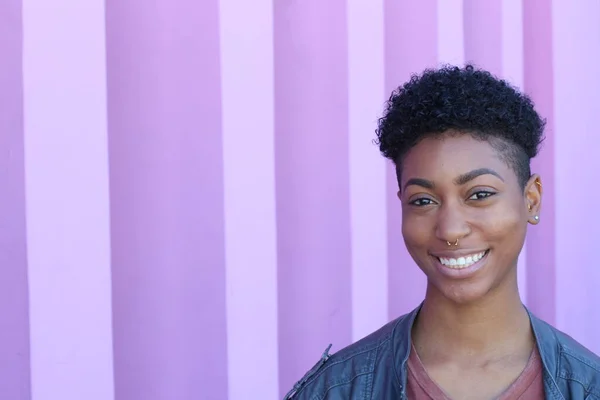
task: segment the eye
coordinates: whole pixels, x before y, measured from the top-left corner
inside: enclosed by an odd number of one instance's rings
[[[432,200],[428,198],[418,198],[418,199],[411,201],[409,204],[419,207],[435,204],[436,203]]]
[[[482,200],[486,198],[490,197],[496,194],[496,193],[488,191],[477,191],[469,197],[469,200]]]

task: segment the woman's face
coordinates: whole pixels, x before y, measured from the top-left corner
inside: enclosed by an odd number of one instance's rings
[[[516,284],[516,263],[524,242],[528,222],[537,223],[534,217],[539,214],[541,190],[535,181],[540,181],[537,176],[532,177],[523,191],[519,184],[516,173],[499,157],[498,153],[488,142],[476,140],[467,134],[423,139],[405,157],[402,165],[401,188],[398,194],[402,203],[402,231],[407,248],[412,257],[428,278],[429,290],[434,290],[454,302],[465,303],[475,301],[498,288]]]

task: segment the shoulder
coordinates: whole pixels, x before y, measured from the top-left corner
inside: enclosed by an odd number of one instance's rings
[[[546,327],[547,336],[551,335],[551,338],[544,338],[543,340],[552,340],[554,350],[556,357],[556,376],[558,380],[564,381],[566,385],[572,388],[577,386],[592,398],[596,398],[600,399],[600,357],[584,346],[569,335],[552,326],[544,321],[538,320],[538,323]]]
[[[389,323],[362,339],[344,348],[332,355],[328,355],[326,351],[314,367],[309,370],[301,380],[297,382],[284,399],[305,400],[323,399],[327,395],[333,395],[333,398],[349,398],[343,397],[340,393],[365,392],[378,363],[387,357],[392,357],[392,338],[394,330],[403,316]],[[332,392],[339,392],[340,396],[336,397]]]
[[[560,378],[582,385],[585,389],[587,393],[591,393],[600,399],[600,357],[562,331],[555,329],[555,333],[559,344],[560,354],[560,367],[558,373]]]

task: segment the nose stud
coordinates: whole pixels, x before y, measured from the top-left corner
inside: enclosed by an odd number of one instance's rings
[[[447,240],[447,245],[450,246],[458,246],[459,242],[459,241],[457,238],[456,241],[453,243],[452,243],[448,241]]]

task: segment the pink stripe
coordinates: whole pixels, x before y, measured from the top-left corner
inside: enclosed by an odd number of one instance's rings
[[[342,0],[321,1],[310,0],[301,2],[275,2],[275,103],[277,218],[278,240],[279,335],[280,389],[282,394],[316,362],[327,345],[333,342],[335,351],[351,342],[351,266],[348,152],[348,95],[346,2]]]
[[[600,26],[597,21],[600,10],[600,3],[596,1],[582,1],[569,3],[552,2],[554,85],[555,149],[561,149],[555,153],[556,249],[556,267],[557,326],[600,354],[600,316],[597,309],[600,304],[600,274],[596,251],[600,235],[600,216],[592,204],[600,191],[597,184],[600,159],[597,152],[600,145],[597,128],[600,111],[600,80],[596,67],[600,60]]]
[[[22,6],[20,0],[0,1],[0,13],[4,22],[0,25],[0,89],[0,176],[3,198],[0,204],[0,266],[2,266],[2,279],[0,279],[0,313],[2,320],[0,334],[0,392],[5,399],[30,399],[30,371],[27,260],[26,248],[23,128],[22,47]]]
[[[229,399],[278,399],[277,259],[275,202],[274,105],[273,58],[273,0],[247,2],[220,0],[221,41],[224,165],[227,278],[227,306]]]
[[[501,75],[502,71],[502,0],[488,0],[484,1],[476,0],[464,0],[464,36],[465,60],[468,62],[473,62],[479,67],[487,69],[494,74]]]
[[[437,2],[433,0],[409,1],[385,0],[385,64],[386,68],[385,81],[386,98],[396,88],[409,79],[411,74],[420,73],[425,67],[435,67],[437,63]],[[401,206],[396,194],[398,190],[396,175],[393,166],[389,163],[387,178],[388,244],[389,276],[389,306],[390,318],[395,318],[409,311],[421,302],[425,294],[426,280],[424,275],[409,255],[404,244],[401,231]]]
[[[116,399],[121,400],[206,399],[227,399],[227,343],[225,303],[224,220],[218,24],[218,1],[178,1],[162,0],[157,2],[109,0],[107,4],[108,76],[113,258],[115,369]]]
[[[388,322],[387,265],[387,244],[386,227],[387,221],[386,198],[386,162],[372,142],[377,121],[382,112],[382,104],[384,97],[384,55],[383,0],[372,0],[368,2],[360,0],[349,0],[348,4],[349,102],[350,187],[352,248],[352,286],[353,340],[360,339]]]
[[[463,0],[437,0],[437,18],[438,28],[437,32],[438,50],[438,58],[441,64],[447,63],[460,66],[464,64],[465,55],[464,52],[464,43]]]
[[[555,294],[556,277],[555,243],[555,214],[554,157],[555,147],[553,103],[554,96],[553,87],[553,66],[551,6],[546,0],[524,1],[524,37],[524,53],[525,57],[524,84],[526,92],[530,94],[535,102],[538,112],[547,119],[546,137],[541,154],[532,162],[532,171],[541,174],[544,186],[543,209],[541,215],[541,224],[529,229],[527,244],[527,304],[541,318],[552,324],[555,320],[556,299]]]
[[[23,3],[24,46],[23,52],[25,147],[31,343],[32,399],[37,400],[111,400],[113,395],[108,170],[106,113],[104,0],[82,2],[62,1],[51,2],[28,0]]]
[[[502,61],[502,76],[513,84],[522,89],[524,84],[524,53],[523,22],[523,0],[505,0],[502,2],[501,27],[501,37],[502,45],[501,49]]]

